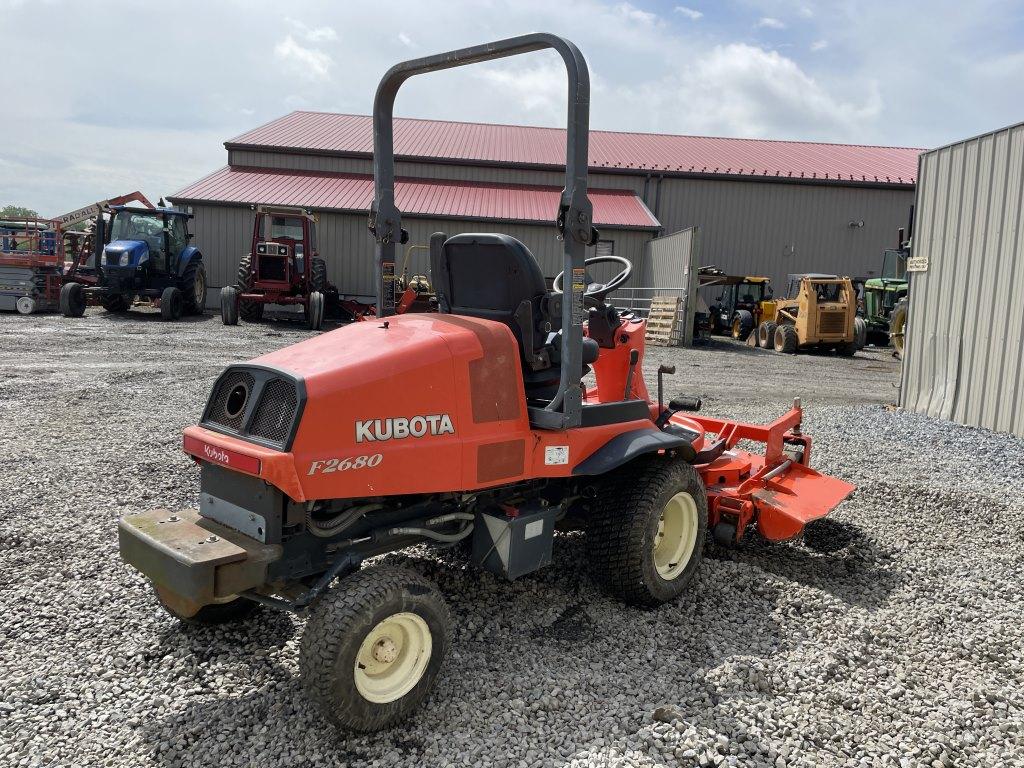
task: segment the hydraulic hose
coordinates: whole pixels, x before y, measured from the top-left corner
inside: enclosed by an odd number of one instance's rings
[[[317,521],[312,518],[312,510],[307,510],[306,517],[306,525],[309,531],[315,536],[323,538],[330,538],[343,531],[361,517],[369,512],[383,508],[381,504],[366,504],[348,509],[328,521]]]

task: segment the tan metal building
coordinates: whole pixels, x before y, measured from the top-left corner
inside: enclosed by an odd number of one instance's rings
[[[1024,436],[1024,269],[1024,122],[927,152],[921,156],[911,260],[910,291],[910,303],[900,399],[901,406],[927,415]]]
[[[593,131],[591,135],[591,189],[608,193],[602,219],[595,200],[595,221],[602,234],[601,251],[641,260],[647,240],[696,226],[701,229],[700,260],[732,272],[767,274],[782,288],[788,273],[810,271],[869,277],[878,273],[882,250],[893,241],[897,228],[905,223],[913,197],[918,149]],[[317,179],[330,186],[342,177],[368,180],[372,172],[372,135],[369,117],[297,111],[226,142],[228,166],[168,197],[175,205],[191,207],[195,214],[194,233],[208,260],[212,286],[231,282],[238,259],[249,247],[252,203],[298,204],[318,211],[331,280],[347,295],[371,294],[373,241],[367,231],[365,213],[371,199],[318,194],[314,183],[300,193],[282,177]],[[398,119],[395,132],[398,177],[411,185],[421,181],[459,188],[455,191],[439,189],[403,209],[413,243],[425,243],[432,231],[458,232],[500,229],[521,239],[537,254],[546,275],[553,276],[560,250],[552,223],[558,207],[539,203],[564,182],[564,131],[559,129]],[[414,255],[412,269],[425,269],[425,258]],[[664,278],[680,286],[683,275]]]

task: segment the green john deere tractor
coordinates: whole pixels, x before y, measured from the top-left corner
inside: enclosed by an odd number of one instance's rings
[[[881,276],[865,281],[863,289],[863,314],[866,321],[869,338],[884,336],[897,354],[902,355],[907,318],[909,281],[907,275],[907,260],[910,254],[910,241],[904,239],[904,230],[900,227],[898,248],[884,250]]]

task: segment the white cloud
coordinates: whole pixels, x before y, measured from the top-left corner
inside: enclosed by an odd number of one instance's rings
[[[829,44],[827,40],[823,39],[815,41],[811,43],[810,48],[811,51],[815,52],[823,50],[827,48]]]
[[[285,21],[292,26],[301,37],[308,42],[328,42],[337,40],[338,36],[333,27],[328,26],[324,26],[312,28],[298,20],[286,17]]]
[[[635,22],[640,24],[651,25],[657,22],[658,18],[656,14],[642,10],[628,3],[620,3],[614,7],[618,14],[629,21]]]
[[[780,30],[786,27],[785,23],[776,18],[770,17],[761,17],[756,26],[763,28],[777,29]]]
[[[617,93],[619,100],[627,100],[639,110],[642,104],[649,121],[660,120],[682,109],[687,113],[686,132],[713,135],[830,140],[853,140],[864,132],[881,113],[882,104],[876,83],[868,82],[856,98],[838,97],[800,68],[796,62],[775,51],[741,43],[716,46],[700,57],[692,59],[680,72],[636,91]]]
[[[799,15],[803,18],[809,19],[814,17],[814,12],[810,7],[806,6],[802,6],[798,11]]]
[[[674,11],[692,20],[698,20],[703,17],[704,14],[700,11],[684,6],[675,6]]]
[[[564,65],[552,62],[526,67],[510,65],[485,67],[473,72],[473,76],[488,84],[488,90],[499,93],[511,103],[518,105],[525,114],[528,121],[551,123],[564,116],[567,97],[567,88]]]
[[[311,80],[330,80],[330,71],[333,61],[329,55],[319,50],[301,47],[289,33],[285,39],[277,44],[274,49],[275,57],[291,65],[294,71],[301,76]]]
[[[415,47],[415,45],[411,38],[404,32],[400,31],[398,35],[398,40],[405,46],[410,48]]]

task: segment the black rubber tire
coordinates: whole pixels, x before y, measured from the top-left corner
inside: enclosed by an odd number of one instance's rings
[[[261,608],[259,604],[253,601],[240,597],[226,603],[218,603],[205,606],[192,616],[185,616],[177,612],[166,603],[158,590],[154,590],[159,602],[166,612],[184,624],[199,626],[211,626],[242,621],[248,618]]]
[[[763,321],[758,328],[758,347],[765,349],[771,349],[773,344],[775,332],[777,325],[774,321]]]
[[[303,685],[308,695],[335,724],[346,729],[367,732],[378,731],[391,726],[408,716],[422,703],[432,688],[451,643],[451,620],[449,610],[438,589],[428,580],[411,570],[389,566],[377,566],[364,569],[346,578],[313,605],[300,642],[299,665]],[[386,703],[376,703],[365,699],[356,687],[355,674],[356,657],[363,641],[373,628],[389,616],[404,612],[415,613],[426,623],[431,635],[431,656],[421,678],[411,690],[399,699]]]
[[[207,282],[205,268],[201,256],[195,256],[189,263],[179,282],[179,286],[183,296],[183,310],[185,314],[204,314],[206,304]],[[202,296],[198,295],[196,288],[197,276],[200,272],[202,277]]]
[[[755,326],[754,318],[751,312],[744,310],[738,310],[734,315],[731,332],[733,338],[742,341],[746,341]]]
[[[79,283],[72,282],[62,286],[59,298],[59,308],[62,314],[66,317],[82,317],[86,308],[86,300],[83,286]]]
[[[221,289],[220,300],[221,319],[224,325],[238,325],[239,313],[238,290],[235,286],[226,286]]]
[[[859,316],[854,319],[854,341],[858,350],[863,349],[867,344],[867,334],[868,332],[867,323],[865,319]]]
[[[326,294],[328,289],[327,270],[327,266],[324,260],[320,259],[313,259],[311,267],[311,282],[313,290]]]
[[[239,294],[251,290],[253,285],[253,279],[251,259],[251,254],[246,254],[241,258],[237,272],[237,290]],[[238,300],[237,305],[237,315],[246,322],[260,322],[263,317],[265,304],[258,302],[249,302]]]
[[[778,324],[775,333],[773,346],[776,352],[789,353],[795,353],[799,344],[799,337],[796,329],[794,325],[788,323]]]
[[[909,304],[908,299],[904,298],[896,303],[890,316],[889,342],[896,354],[902,355],[905,347],[905,337],[907,326]]]
[[[836,350],[839,355],[845,357],[853,357],[859,349],[855,340],[838,346]]]
[[[682,460],[656,456],[638,459],[614,471],[605,480],[586,524],[586,541],[592,575],[606,592],[630,605],[653,608],[672,600],[683,592],[699,567],[707,526],[707,498],[703,482],[694,468]],[[688,492],[695,501],[697,509],[697,526],[696,543],[684,570],[672,580],[665,580],[657,571],[652,546],[662,511],[670,499],[682,490]]]
[[[312,291],[308,298],[308,303],[305,308],[305,315],[307,324],[310,329],[316,331],[320,330],[323,323],[325,311],[325,299],[324,294],[318,291]]]
[[[174,286],[169,286],[162,291],[160,302],[160,307],[161,319],[164,321],[176,321],[181,318],[184,307],[184,298],[180,289]]]
[[[101,298],[101,304],[105,311],[115,313],[122,313],[128,311],[132,305],[132,298],[122,294],[107,294]]]

